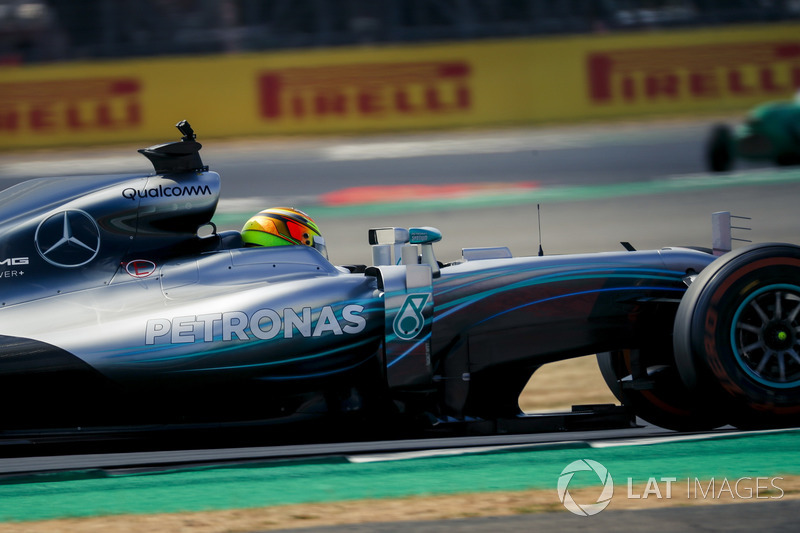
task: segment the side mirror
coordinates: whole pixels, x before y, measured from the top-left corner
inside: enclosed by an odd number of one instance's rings
[[[369,229],[369,245],[381,245],[388,244],[392,245],[397,244],[404,244],[409,242],[409,232],[406,228],[388,227],[383,228]]]

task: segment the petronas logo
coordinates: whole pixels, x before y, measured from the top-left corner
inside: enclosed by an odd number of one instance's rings
[[[399,339],[406,340],[410,340],[415,338],[423,330],[424,322],[423,309],[429,298],[429,294],[412,294],[407,296],[393,323],[394,332]]]

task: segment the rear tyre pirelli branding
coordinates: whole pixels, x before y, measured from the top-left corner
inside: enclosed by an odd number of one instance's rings
[[[722,257],[701,273],[686,293],[677,313],[674,336],[676,359],[682,377],[689,387],[696,390],[715,389],[732,423],[741,427],[774,426],[789,425],[800,421],[800,246],[780,244],[761,244],[747,247]]]

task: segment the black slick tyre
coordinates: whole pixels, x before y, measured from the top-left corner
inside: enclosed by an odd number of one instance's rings
[[[706,161],[708,169],[713,172],[726,172],[732,170],[734,157],[732,145],[733,141],[733,135],[729,126],[722,124],[717,124],[712,129],[706,145]]]
[[[690,390],[709,394],[715,398],[733,424],[742,427],[772,427],[794,425],[800,422],[800,246],[764,243],[746,247],[722,256],[701,272],[684,295],[676,315],[673,338],[676,364],[681,377]]]

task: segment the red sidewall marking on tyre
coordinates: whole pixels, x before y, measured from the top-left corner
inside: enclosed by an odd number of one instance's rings
[[[737,271],[723,282],[711,298],[710,303],[715,305],[725,292],[729,289],[731,285],[747,274],[760,268],[772,266],[795,266],[800,268],[800,260],[788,258],[767,258],[744,266]]]

